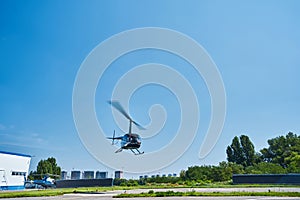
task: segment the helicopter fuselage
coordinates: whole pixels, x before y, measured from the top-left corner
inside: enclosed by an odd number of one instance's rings
[[[138,149],[141,145],[141,139],[139,135],[137,134],[131,133],[130,135],[129,133],[124,135],[121,141],[121,147],[124,149]]]

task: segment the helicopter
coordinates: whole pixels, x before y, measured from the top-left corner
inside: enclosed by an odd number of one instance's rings
[[[37,177],[41,176],[45,176],[40,180],[31,180],[25,181],[25,188],[56,188],[56,180],[50,177],[50,176],[55,177],[59,177],[58,175],[50,174],[33,174],[33,176]]]
[[[141,138],[138,134],[134,133],[132,133],[132,124],[136,125],[140,130],[144,130],[146,129],[132,119],[127,113],[120,103],[117,101],[109,101],[107,102],[120,112],[123,116],[129,120],[129,129],[128,133],[124,134],[123,136],[115,137],[115,132],[114,130],[113,137],[107,137],[107,139],[111,139],[112,141],[112,145],[114,145],[115,140],[121,140],[121,147],[116,151],[114,152],[117,153],[122,152],[122,150],[131,150],[134,155],[139,155],[144,154],[144,152],[140,152],[139,149],[141,145]]]

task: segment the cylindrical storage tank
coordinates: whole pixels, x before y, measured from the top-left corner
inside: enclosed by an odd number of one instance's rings
[[[108,176],[108,172],[103,172],[97,171],[96,174],[96,179],[106,179]]]
[[[94,171],[84,171],[83,175],[83,179],[94,179]]]
[[[120,179],[123,178],[123,171],[115,171],[115,177],[116,179]]]
[[[62,171],[61,174],[61,180],[66,180],[67,178],[67,171]]]
[[[71,171],[71,179],[75,180],[80,179],[81,175],[81,172],[79,171]]]

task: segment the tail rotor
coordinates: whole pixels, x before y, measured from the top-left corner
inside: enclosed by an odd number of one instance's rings
[[[116,144],[115,143],[114,140],[115,142],[115,131],[114,129],[112,140],[112,145]]]

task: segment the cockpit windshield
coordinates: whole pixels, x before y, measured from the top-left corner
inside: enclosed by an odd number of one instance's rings
[[[125,136],[124,134],[123,140],[127,142],[136,143],[140,143],[141,141],[141,139],[139,135],[135,134],[126,134]]]

